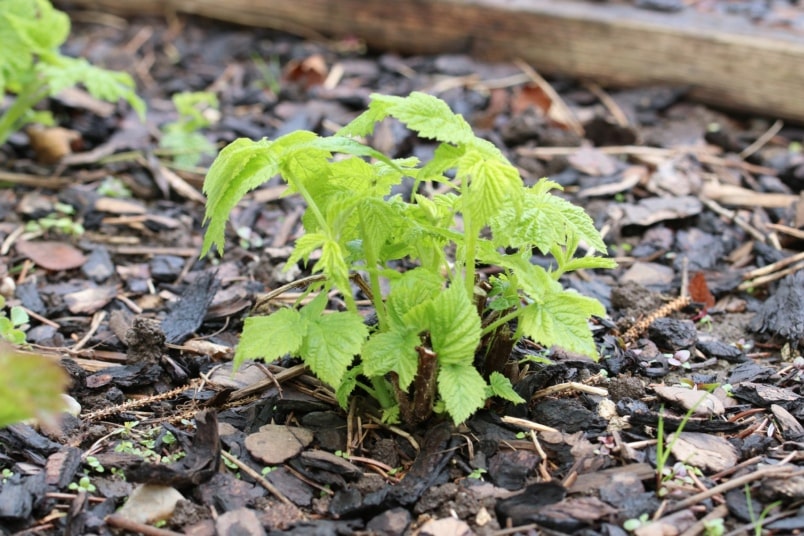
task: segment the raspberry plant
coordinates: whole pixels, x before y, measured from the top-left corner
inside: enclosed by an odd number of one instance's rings
[[[604,251],[606,246],[585,211],[550,192],[561,187],[544,178],[530,188],[524,185],[517,171],[493,144],[475,136],[469,124],[437,98],[416,91],[407,97],[373,95],[369,108],[334,136],[322,137],[307,131],[292,132],[275,140],[238,139],[222,150],[209,170],[203,189],[208,197],[203,255],[215,245],[221,254],[228,214],[245,194],[278,174],[308,203],[302,220],[304,229],[287,264],[308,262],[313,252],[321,252],[311,271],[323,274],[319,295],[303,307],[283,308],[269,315],[247,317],[235,357],[235,365],[252,358],[274,359],[290,353],[301,358],[320,379],[333,387],[343,406],[358,386],[379,401],[386,419],[417,423],[429,417],[434,410],[445,411],[456,423],[464,421],[494,395],[517,403],[522,401],[501,371],[505,359],[490,360],[490,349],[498,339],[514,341],[525,335],[546,346],[556,345],[595,357],[596,350],[588,323],[589,317],[606,313],[600,302],[563,288],[558,278],[575,269],[613,267],[613,261],[595,255],[576,256],[582,241],[591,250]],[[422,138],[439,142],[432,160],[423,164],[414,158],[392,159],[357,140],[372,133],[377,122],[392,116]],[[358,310],[350,277],[363,273],[378,320],[371,328]],[[325,312],[328,291],[337,290],[347,303],[345,311]],[[416,182],[409,200],[390,192],[407,176]],[[445,192],[429,198],[417,193],[422,182],[445,184]],[[533,249],[555,258],[550,271],[530,262]],[[478,265],[495,266],[500,271],[482,287],[478,283]],[[517,320],[513,334],[507,327]],[[399,266],[416,266],[403,272]]]

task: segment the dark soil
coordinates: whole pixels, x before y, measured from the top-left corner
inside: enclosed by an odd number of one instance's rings
[[[134,74],[150,108],[145,126],[123,107],[107,109],[78,92],[46,102],[64,127],[75,131],[72,152],[55,165],[41,164],[23,132],[0,149],[1,178],[10,185],[0,193],[2,294],[33,313],[27,335],[33,349],[59,359],[72,378],[70,393],[81,406],[80,415],[35,428],[19,423],[0,432],[0,534],[85,534],[146,533],[146,492],[167,493],[162,534],[369,534],[624,534],[624,524],[641,535],[751,532],[794,533],[804,530],[804,401],[802,397],[804,324],[802,263],[804,129],[765,118],[736,117],[684,100],[684,89],[664,87],[618,90],[558,78],[548,81],[563,99],[555,102],[515,64],[484,64],[464,56],[405,57],[362,49],[358,41],[315,43],[263,30],[245,29],[189,18],[124,21],[110,17],[93,20],[77,15],[67,53]],[[344,412],[327,389],[294,360],[248,365],[232,375],[230,362],[244,318],[268,291],[310,274],[302,265],[282,271],[301,226],[302,203],[275,180],[251,194],[234,210],[225,255],[199,259],[204,205],[199,191],[212,154],[190,169],[178,169],[158,144],[160,126],[177,118],[169,96],[181,91],[214,91],[221,109],[204,135],[219,148],[239,137],[275,137],[300,128],[329,134],[364,110],[372,92],[406,95],[413,89],[437,94],[507,154],[529,185],[547,175],[594,218],[619,266],[615,270],[579,273],[562,282],[605,303],[609,317],[593,322],[601,361],[522,341],[509,359],[527,405],[492,404],[460,427],[436,419],[414,429],[382,425],[369,400],[360,397]],[[388,154],[427,156],[434,148],[388,122],[370,142]],[[59,212],[58,203],[71,206],[84,232],[26,231],[25,224]],[[655,438],[681,429],[668,459],[660,460]],[[132,193],[128,198],[109,197],[123,185]],[[293,300],[302,289],[290,289],[279,297]],[[93,486],[74,489],[85,474]],[[555,110],[568,106],[573,120]]]

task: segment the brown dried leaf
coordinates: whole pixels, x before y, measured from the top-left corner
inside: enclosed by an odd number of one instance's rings
[[[692,277],[688,285],[689,295],[694,302],[703,303],[706,309],[713,307],[715,304],[715,299],[708,287],[705,276],[703,272],[696,272]]]
[[[284,70],[284,79],[289,82],[294,82],[300,84],[303,88],[308,89],[314,86],[322,85],[326,79],[328,72],[328,68],[325,60],[321,54],[315,54],[302,60],[293,60],[289,61]]]
[[[29,242],[31,241],[20,240],[15,245],[17,253],[29,259],[39,266],[47,270],[58,271],[68,270],[77,268],[85,264],[86,258],[79,250],[72,246],[63,242],[47,241]]]

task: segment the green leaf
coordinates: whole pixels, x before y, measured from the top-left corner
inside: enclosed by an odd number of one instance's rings
[[[372,103],[376,101],[383,104],[382,112],[399,120],[421,137],[454,144],[468,143],[475,139],[471,126],[459,115],[454,113],[445,102],[433,96],[418,92],[414,92],[406,97],[388,96],[376,94],[372,95]]]
[[[358,365],[347,370],[343,377],[342,381],[335,391],[336,399],[341,408],[347,409],[348,405],[348,400],[357,385],[357,379],[363,372],[363,365]]]
[[[423,327],[412,323],[410,316],[411,310],[420,305],[428,302],[441,291],[443,284],[442,278],[437,274],[422,268],[416,268],[406,272],[398,279],[391,283],[391,289],[387,301],[387,309],[391,325],[400,331],[407,329],[417,329]]]
[[[203,190],[208,197],[204,219],[204,224],[208,224],[205,234],[202,250],[202,256],[206,254],[215,243],[218,253],[222,255],[225,235],[225,224],[232,210],[245,194],[275,176],[279,170],[279,151],[270,149],[276,143],[264,139],[256,142],[241,137],[225,147],[214,161],[205,178]]]
[[[444,364],[472,364],[476,350],[480,341],[481,331],[481,321],[476,309],[465,293],[463,286],[454,280],[450,287],[436,296],[430,303],[428,314],[428,320],[432,349],[437,354],[439,363]]]
[[[548,294],[541,303],[534,303],[526,307],[520,317],[519,328],[525,335],[546,346],[557,345],[571,351],[595,357],[597,353],[592,334],[588,325],[588,319],[590,315],[605,316],[605,310],[599,301],[581,295],[576,292],[568,290]]]
[[[609,269],[617,267],[617,263],[612,259],[606,257],[592,256],[585,256],[572,258],[561,267],[563,272],[567,272],[585,269]]]
[[[311,254],[323,245],[327,238],[323,233],[319,232],[305,234],[298,238],[295,243],[293,252],[285,264],[285,270],[289,269],[302,259],[306,264]]]
[[[176,164],[183,167],[191,167],[197,165],[204,154],[213,154],[217,147],[209,141],[205,136],[197,132],[186,132],[180,129],[173,129],[164,132],[159,141],[159,147],[175,152],[173,159]]]
[[[0,428],[30,418],[36,417],[44,413],[61,411],[64,405],[61,395],[69,382],[67,376],[58,364],[51,359],[40,355],[24,353],[16,350],[7,344],[0,344],[0,378],[4,378],[0,384]]]
[[[10,318],[12,325],[16,327],[20,326],[29,322],[29,316],[26,311],[21,306],[15,306],[10,309]]]
[[[369,103],[369,108],[348,124],[335,133],[339,136],[349,136],[360,137],[372,134],[376,123],[388,117],[388,110],[391,104],[372,97],[373,100]]]
[[[490,374],[489,379],[489,384],[492,395],[517,404],[524,403],[525,401],[513,388],[509,379],[502,374],[495,371]]]
[[[565,244],[572,239],[580,239],[596,250],[606,252],[606,247],[599,232],[594,226],[592,219],[579,207],[560,197],[548,192],[555,183],[543,179],[536,186],[543,184],[547,186],[535,187],[523,197],[523,208],[521,212],[512,207],[504,207],[497,218],[490,223],[498,244],[519,248],[536,247],[544,254],[550,252],[552,246]]]
[[[253,316],[246,318],[242,334],[234,356],[234,365],[237,369],[245,359],[263,358],[269,362],[288,354],[297,355],[306,334],[307,328],[299,312],[293,309],[285,308],[266,316]]]
[[[134,79],[128,73],[111,71],[94,66],[82,58],[61,58],[58,65],[40,65],[38,70],[48,84],[51,95],[56,95],[65,89],[82,83],[91,95],[99,99],[114,103],[121,99],[129,103],[143,121],[145,116],[145,103],[136,95]]]
[[[340,386],[346,372],[363,345],[368,333],[368,329],[359,314],[350,312],[338,312],[323,315],[311,320],[299,354],[314,374],[324,382],[336,389]]]
[[[470,364],[446,364],[440,366],[438,377],[438,391],[445,404],[446,409],[456,424],[462,423],[484,404],[486,399],[486,384],[479,372]]]
[[[380,376],[392,371],[398,373],[399,385],[402,390],[406,390],[414,378],[418,368],[418,353],[416,348],[421,342],[418,334],[412,331],[389,331],[372,335],[363,347],[362,358],[365,374],[370,377]]]
[[[464,210],[475,218],[481,226],[485,225],[494,217],[498,215],[503,206],[518,213],[522,204],[522,182],[518,172],[511,164],[506,161],[472,153],[468,153],[460,167],[460,177],[469,177],[469,184],[464,201]]]
[[[313,267],[313,273],[321,271],[328,277],[343,294],[347,294],[351,292],[351,288],[349,280],[349,268],[346,262],[346,255],[344,250],[338,242],[327,238],[322,245],[320,258]]]

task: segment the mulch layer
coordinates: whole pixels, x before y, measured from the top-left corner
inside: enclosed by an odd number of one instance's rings
[[[37,425],[19,424],[0,430],[0,532],[4,534],[575,534],[694,534],[795,533],[804,530],[804,357],[804,252],[804,129],[767,118],[736,117],[685,100],[685,88],[665,87],[618,90],[566,79],[545,80],[524,63],[486,64],[461,55],[407,57],[364,50],[359,40],[311,42],[265,30],[244,29],[190,18],[126,20],[78,11],[66,53],[133,74],[149,107],[146,124],[125,108],[98,103],[77,89],[49,101],[68,141],[64,156],[17,133],[0,151],[0,242],[0,292],[31,315],[26,337],[33,350],[59,359],[73,381],[68,393],[80,404],[79,415]],[[617,269],[576,273],[561,282],[604,303],[609,316],[593,323],[600,361],[523,341],[511,353],[510,369],[526,405],[492,404],[458,427],[437,418],[415,429],[383,424],[370,400],[357,397],[346,411],[338,407],[331,392],[294,359],[248,364],[232,374],[231,359],[244,318],[268,293],[291,304],[305,290],[292,284],[310,273],[306,266],[285,267],[294,239],[301,234],[302,202],[275,179],[248,195],[233,213],[224,256],[201,258],[204,174],[214,154],[189,167],[159,145],[160,128],[177,117],[170,96],[183,91],[214,91],[220,103],[203,135],[219,148],[239,137],[272,138],[302,128],[329,135],[365,109],[371,92],[404,95],[417,89],[441,97],[511,159],[528,185],[547,175],[564,187],[562,195],[585,208],[602,231]],[[431,156],[434,146],[390,122],[381,125],[370,143],[390,156]]]

